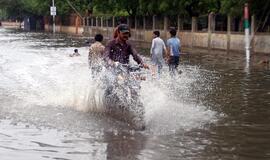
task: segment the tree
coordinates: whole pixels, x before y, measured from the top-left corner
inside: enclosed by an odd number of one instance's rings
[[[57,8],[57,15],[64,16],[69,15],[75,13],[82,15],[88,10],[91,10],[94,14],[98,15],[102,14],[103,15],[138,16],[143,15],[187,15],[191,17],[196,16],[205,15],[211,12],[217,13],[228,14],[235,16],[242,16],[243,12],[243,8],[245,3],[250,3],[251,13],[255,14],[260,17],[266,18],[269,17],[270,11],[269,12],[270,5],[270,1],[239,0],[55,0],[55,4]],[[8,16],[14,18],[21,18],[26,15],[36,15],[40,16],[45,15],[49,15],[49,8],[51,5],[51,0],[0,0],[0,8],[3,16],[3,12],[7,13]]]
[[[7,18],[12,19],[21,19],[23,16],[23,9],[21,8],[22,4],[20,0],[0,0],[0,9],[4,10],[7,15]]]
[[[50,0],[21,0],[21,6],[23,10],[24,15],[33,15],[38,16],[47,15],[49,14]]]

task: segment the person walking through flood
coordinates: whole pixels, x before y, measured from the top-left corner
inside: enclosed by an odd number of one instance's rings
[[[72,57],[76,56],[80,56],[79,51],[78,53],[78,49],[74,49],[74,53],[73,53],[68,56]]]
[[[145,68],[149,69],[149,66],[145,63],[144,63],[142,59],[138,54],[137,52],[128,40],[131,36],[130,32],[130,28],[125,24],[121,24],[119,25],[118,25],[114,33],[114,39],[108,42],[108,43],[105,48],[104,57],[105,61],[109,63],[108,64],[113,66],[117,64],[117,62],[123,64],[128,64],[129,62],[129,56],[132,55],[133,59],[140,65],[141,65]]]
[[[96,34],[95,37],[95,41],[94,43],[90,45],[89,49],[89,53],[88,58],[89,66],[92,70],[93,75],[94,74],[100,71],[102,66],[102,58],[105,48],[105,47],[102,43],[103,39],[103,35],[101,34]]]
[[[95,37],[95,41],[94,43],[90,45],[89,49],[89,53],[88,57],[89,65],[90,65],[98,60],[99,57],[100,59],[103,55],[105,48],[105,47],[102,43],[103,39],[103,35],[101,34],[96,34]]]
[[[154,31],[153,34],[153,38],[151,47],[150,52],[152,60],[153,65],[155,66],[155,71],[157,68],[157,71],[159,75],[161,74],[161,70],[163,66],[164,62],[164,52],[166,56],[167,54],[167,52],[166,47],[164,42],[160,37],[160,32],[158,31]]]
[[[176,33],[177,33],[175,29],[171,29],[170,32],[171,38],[167,40],[167,46],[168,60],[169,70],[171,74],[171,75],[175,75],[175,69],[176,71],[179,64],[179,61],[181,49],[181,46],[180,39],[176,37]]]

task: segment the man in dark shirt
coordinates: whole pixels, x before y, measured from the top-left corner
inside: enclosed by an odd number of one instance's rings
[[[142,59],[141,58],[136,51],[129,42],[128,39],[130,36],[130,31],[129,27],[125,24],[120,24],[117,28],[115,32],[114,39],[108,42],[108,43],[105,48],[104,56],[106,61],[111,65],[114,65],[116,61],[117,62],[124,64],[128,64],[129,62],[129,56],[132,55],[134,60],[145,68],[149,68],[147,64],[143,63]]]

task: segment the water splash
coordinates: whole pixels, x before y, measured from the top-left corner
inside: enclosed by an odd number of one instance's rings
[[[75,48],[70,46],[60,47],[52,47],[52,44],[42,40],[24,36],[24,34],[7,34],[5,37],[0,39],[0,48],[2,51],[0,54],[1,69],[0,74],[0,88],[6,92],[9,96],[13,96],[22,101],[20,104],[14,103],[11,107],[20,112],[20,108],[31,106],[51,106],[70,107],[82,111],[95,111],[102,112],[104,108],[103,100],[104,90],[102,82],[92,77],[87,61],[88,47],[78,47],[79,51],[82,56],[72,58],[68,56]],[[140,98],[145,108],[145,118],[148,129],[152,132],[160,134],[170,133],[179,130],[189,130],[193,128],[201,127],[205,124],[210,123],[215,119],[215,112],[211,111],[207,106],[202,105],[198,99],[197,94],[193,94],[199,88],[195,85],[203,84],[204,77],[201,69],[191,66],[180,66],[184,73],[174,78],[170,77],[165,66],[165,74],[159,79],[152,79],[150,73],[147,80],[142,83]],[[38,49],[32,46],[42,46]],[[53,43],[58,43],[54,39]]]
[[[214,122],[215,120],[216,113],[205,106],[201,103],[197,93],[195,93],[197,89],[204,87],[201,82],[206,83],[204,79],[206,75],[199,74],[202,70],[196,67],[186,66],[180,66],[183,73],[175,77],[171,77],[168,73],[164,75],[161,79],[150,81],[146,81],[143,85],[141,94],[142,98],[146,111],[146,121],[150,132],[157,134],[168,134],[176,132],[180,130],[188,131],[194,128],[199,128],[203,126],[208,123]],[[199,93],[202,97],[204,96],[203,93]]]

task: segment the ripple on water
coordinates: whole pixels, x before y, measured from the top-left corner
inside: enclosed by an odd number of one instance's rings
[[[92,156],[94,151],[98,149],[99,153],[95,153],[95,156],[91,158],[99,158],[104,159],[104,154],[106,151],[106,145],[101,142],[98,145],[93,143],[88,142],[93,141],[90,136],[84,133],[76,133],[76,135],[68,132],[51,129],[45,129],[47,128],[40,129],[28,124],[20,123],[13,125],[11,121],[7,120],[2,120],[0,123],[0,149],[1,159],[11,159],[15,157],[22,157],[22,160],[37,159],[41,159],[41,157],[45,155],[50,158],[57,157],[60,159],[75,159],[88,158]],[[64,143],[68,141],[73,143]]]

